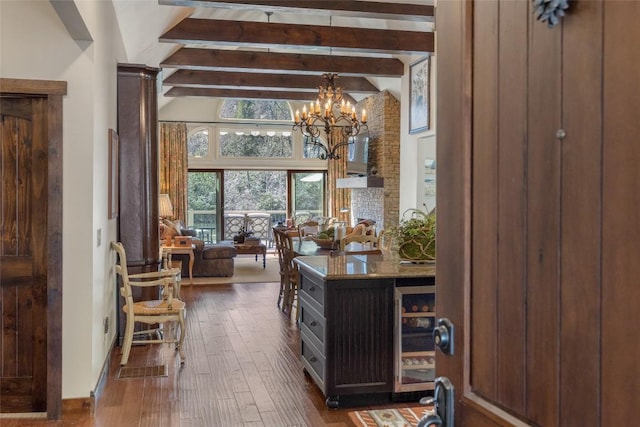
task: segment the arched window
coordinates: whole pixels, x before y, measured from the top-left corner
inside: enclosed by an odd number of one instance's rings
[[[204,127],[199,127],[190,132],[187,138],[187,151],[189,157],[200,158],[206,158],[209,153],[209,133],[208,128]]]

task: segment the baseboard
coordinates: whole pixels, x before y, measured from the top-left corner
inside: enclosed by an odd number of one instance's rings
[[[72,413],[76,414],[80,413],[88,415],[93,416],[92,408],[94,405],[92,396],[85,398],[80,398],[62,399],[62,411],[63,417],[65,414]]]
[[[104,390],[110,369],[111,354],[114,348],[117,336],[117,334],[114,334],[107,356],[105,359],[98,381],[94,390],[90,392],[89,397],[83,398],[62,399],[62,414],[72,412],[76,414],[80,412],[92,417],[95,416],[98,402]]]

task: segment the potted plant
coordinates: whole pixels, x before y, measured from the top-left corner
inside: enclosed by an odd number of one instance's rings
[[[402,219],[394,230],[394,236],[396,240],[398,254],[401,260],[413,262],[434,262],[436,258],[436,215],[434,210],[428,213],[418,209],[408,209],[403,215]]]
[[[244,226],[243,226],[238,234],[233,237],[234,243],[240,244],[244,244],[247,237],[251,236],[254,233],[246,230]]]

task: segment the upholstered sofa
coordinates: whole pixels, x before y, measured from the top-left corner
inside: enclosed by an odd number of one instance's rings
[[[195,244],[194,255],[193,277],[229,277],[233,275],[234,271],[234,259],[237,255],[237,251],[233,245],[227,244],[205,244],[202,240],[192,239],[194,246]],[[173,238],[177,235],[196,237],[196,231],[183,227],[179,221],[172,221],[164,220],[161,224],[160,233],[163,243],[166,243],[168,238]],[[182,277],[188,277],[188,273],[189,256],[181,254],[173,254],[171,259],[182,261]]]

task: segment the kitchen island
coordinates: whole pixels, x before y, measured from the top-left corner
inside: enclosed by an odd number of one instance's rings
[[[338,256],[302,256],[295,259],[300,271],[299,292],[301,340],[301,356],[305,371],[324,393],[328,407],[339,407],[341,400],[356,400],[364,404],[370,401],[393,400],[405,392],[418,392],[433,389],[434,358],[431,333],[435,320],[435,264],[402,264],[396,259],[389,259],[379,255],[342,255]],[[410,372],[422,372],[423,378],[417,381],[409,380],[409,372],[404,365],[415,363],[419,368]],[[420,328],[409,327],[407,320],[418,321],[422,322]],[[402,348],[409,345],[418,346],[409,353]],[[412,331],[420,330],[422,334],[409,336]],[[402,313],[413,308],[417,308],[415,313]]]

